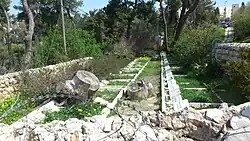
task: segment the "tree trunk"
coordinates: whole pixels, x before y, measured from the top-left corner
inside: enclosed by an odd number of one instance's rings
[[[12,55],[11,43],[10,34],[10,22],[8,14],[5,8],[2,7],[2,9],[5,15],[7,24],[7,40],[8,50],[8,54],[10,59],[7,61],[9,61],[8,64],[8,69],[11,69],[12,64],[14,64],[14,59]]]
[[[182,8],[181,13],[178,24],[177,25],[175,32],[174,40],[171,45],[171,46],[175,47],[174,46],[176,42],[177,41],[179,40],[181,33],[184,27],[186,21],[188,17],[196,8],[197,7],[200,0],[196,0],[192,3],[191,3],[186,0],[182,0]],[[187,8],[188,10],[186,13]]]
[[[160,5],[161,13],[164,23],[164,43],[166,47],[167,53],[169,50],[168,43],[167,28],[167,21],[166,17],[165,8],[163,6],[163,0],[160,0]]]
[[[129,18],[128,20],[127,29],[126,38],[129,39],[131,35],[131,27],[133,19],[134,18]]]
[[[25,41],[25,50],[24,61],[24,65],[25,69],[29,68],[31,64],[32,50],[32,39],[34,32],[35,23],[34,22],[34,17],[32,12],[28,4],[27,0],[23,0],[23,4],[25,15],[26,16],[28,17],[28,26],[26,25],[28,28],[26,32]]]

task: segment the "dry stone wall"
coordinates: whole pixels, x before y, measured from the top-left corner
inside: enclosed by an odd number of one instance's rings
[[[61,80],[57,79],[59,80],[52,80],[58,77],[68,75],[66,74],[75,70],[73,69],[84,69],[84,68],[91,58],[80,58],[82,59],[78,59],[67,62],[61,63],[40,68],[30,69],[25,71],[21,71],[7,74],[0,76],[0,98],[8,97],[8,96],[12,95],[15,91],[19,89],[22,84],[24,84],[25,78],[29,84],[27,85],[33,85],[31,84],[35,81],[41,82],[41,86],[42,84],[47,83],[46,81],[51,81],[56,82]],[[45,81],[43,83],[40,81]]]
[[[240,59],[240,54],[242,51],[243,50],[247,48],[250,48],[250,43],[219,43],[215,45],[212,50],[213,60],[218,63],[223,63],[229,61],[236,61]]]

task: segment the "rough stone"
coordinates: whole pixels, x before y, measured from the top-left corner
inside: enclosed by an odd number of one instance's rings
[[[249,126],[250,126],[250,122],[249,118],[241,116],[233,116],[230,121],[230,125],[234,130],[242,128]]]
[[[180,119],[176,117],[175,116],[172,120],[172,124],[174,129],[183,129],[185,127],[185,123],[182,122],[181,119]]]
[[[241,113],[241,115],[246,117],[250,118],[250,105],[249,105],[245,107],[244,108]]]
[[[223,115],[224,114],[222,110],[218,109],[210,109],[206,110],[205,117],[206,115],[206,118],[215,122],[220,123],[222,121]]]
[[[224,135],[223,140],[226,141],[248,141],[250,138],[250,127],[245,127],[247,128],[242,128],[237,130],[229,131]]]

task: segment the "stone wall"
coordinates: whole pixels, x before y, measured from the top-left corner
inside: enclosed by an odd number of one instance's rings
[[[62,80],[63,79],[68,79],[66,78],[61,78],[60,80],[60,76],[64,76],[65,77],[73,74],[71,73],[75,71],[78,69],[84,69],[86,65],[86,64],[91,58],[83,58],[75,60],[74,60],[67,62],[51,65],[42,68],[28,69],[30,70],[16,72],[3,75],[0,76],[0,98],[8,97],[9,96],[15,92],[16,90],[20,89],[20,86],[23,86],[24,82],[28,82],[24,84],[31,86],[35,83],[39,82],[41,84],[35,84],[38,85],[45,85],[46,83],[50,86],[49,82],[55,83]]]
[[[236,61],[240,59],[240,54],[242,51],[243,50],[247,48],[250,48],[250,43],[219,43],[215,45],[212,50],[213,60],[217,62],[218,63],[223,63],[229,61]]]

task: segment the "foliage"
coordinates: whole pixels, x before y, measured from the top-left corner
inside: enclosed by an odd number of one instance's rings
[[[249,16],[250,10],[250,6],[247,6],[243,9],[242,9],[238,12],[233,15],[232,22],[234,29],[234,34],[235,40],[240,40],[250,36],[250,14]]]
[[[177,82],[181,87],[186,88],[200,88],[205,87],[201,84],[202,83],[195,78],[197,77],[183,76],[176,76],[175,78]],[[183,83],[187,83],[188,84],[183,84]]]
[[[32,95],[34,94],[33,91],[25,90],[21,90],[17,92],[16,91],[15,96],[10,97],[0,101],[0,115],[3,115],[8,109],[12,107],[15,102],[17,103],[13,106],[16,107],[17,105],[21,105],[19,109],[16,109],[9,112],[6,117],[3,118],[1,122],[7,124],[11,124],[15,122],[32,111],[33,110],[39,105],[41,104],[41,101],[37,100],[38,101],[30,101],[29,100],[31,93]],[[29,102],[27,104],[23,103],[28,100]],[[19,94],[19,99],[18,97]]]
[[[86,31],[79,29],[72,29],[72,30],[68,32],[68,36],[66,37],[68,49],[67,51],[68,55],[65,55],[63,45],[63,38],[61,32],[58,27],[55,28],[49,31],[48,35],[44,37],[41,41],[41,43],[36,51],[35,56],[35,66],[40,66],[49,65],[57,63],[71,59],[73,59],[85,57],[94,57],[101,56],[102,54],[102,46],[95,41],[94,36],[90,33]]]
[[[205,72],[207,66],[210,62],[210,57],[212,49],[212,47],[215,43],[223,40],[224,34],[224,30],[213,26],[211,27],[200,27],[195,29],[185,30],[182,35],[180,39],[176,42],[175,46],[175,50],[174,55],[175,53],[175,59],[177,59],[183,66],[187,68],[191,68],[195,71],[196,71],[198,75]]]
[[[181,89],[181,94],[183,98],[183,99],[187,99],[192,102],[213,102],[212,95],[211,93],[207,91],[197,90],[191,90]]]
[[[59,110],[60,111],[51,112],[47,112],[45,115],[44,123],[48,123],[55,120],[60,120],[65,121],[71,118],[85,119],[83,118],[88,117],[90,117],[96,115],[100,115],[103,108],[100,104],[94,103],[84,103],[82,104],[74,105],[70,107],[66,107]]]
[[[231,62],[223,65],[224,70],[226,71],[232,82],[236,87],[240,88],[241,92],[246,96],[249,98],[250,94],[250,63],[250,49],[247,49],[241,53],[241,60],[235,62]]]

